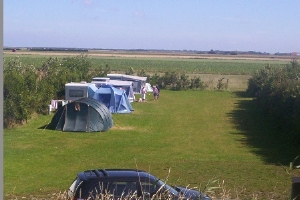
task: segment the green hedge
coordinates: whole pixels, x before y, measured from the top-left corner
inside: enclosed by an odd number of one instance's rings
[[[254,74],[250,80],[249,78],[247,93],[252,96],[256,98],[257,104],[260,109],[276,124],[276,128],[280,129],[284,133],[289,137],[295,141],[298,141],[300,129],[300,66],[296,59],[294,59],[284,68],[274,68],[267,66],[263,69]]]

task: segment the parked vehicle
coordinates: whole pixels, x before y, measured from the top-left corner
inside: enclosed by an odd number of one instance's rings
[[[99,170],[88,170],[83,172],[79,172],[77,176],[69,188],[68,193],[68,199],[71,200],[106,199],[173,199],[210,200],[212,199],[205,194],[198,191],[182,187],[173,187],[168,185],[163,181],[157,178],[146,171],[130,169],[101,169]]]

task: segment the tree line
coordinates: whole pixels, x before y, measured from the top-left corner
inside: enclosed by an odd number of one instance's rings
[[[272,68],[266,65],[265,68],[257,72],[249,79],[248,84],[247,92],[250,96],[254,97],[258,108],[270,119],[276,124],[276,128],[281,131],[289,138],[294,142],[298,141],[300,128],[300,66],[296,59],[294,59],[288,64],[282,68]]]
[[[43,114],[48,114],[48,106],[52,99],[63,99],[65,92],[65,84],[69,82],[78,82],[88,80],[92,80],[93,77],[106,77],[107,74],[111,72],[110,68],[107,64],[105,67],[98,66],[94,68],[86,55],[82,54],[74,57],[58,58],[49,57],[41,66],[27,65],[23,65],[18,58],[11,59],[4,63],[3,75],[4,81],[3,95],[4,99],[3,105],[4,123],[4,128],[12,127],[17,124],[21,124],[26,123],[34,113]],[[143,76],[148,77],[148,81],[152,84],[158,84],[163,89],[179,90],[190,89],[203,89],[206,87],[199,77],[198,78],[190,79],[185,73],[175,72],[176,71],[167,72],[163,75],[154,74],[153,76],[147,75],[146,71],[142,70],[135,72],[133,68],[124,69],[126,74],[135,74],[139,76]]]

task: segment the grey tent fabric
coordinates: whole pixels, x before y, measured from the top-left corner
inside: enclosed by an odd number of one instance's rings
[[[113,121],[112,116],[110,112],[106,106],[102,103],[94,99],[90,98],[83,98],[69,103],[59,109],[54,115],[50,124],[51,128],[58,130],[70,132],[93,132],[106,131],[110,129],[113,125]]]

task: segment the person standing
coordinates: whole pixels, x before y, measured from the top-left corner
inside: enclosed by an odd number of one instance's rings
[[[156,86],[153,86],[153,92],[154,100],[158,100],[158,90]]]
[[[145,102],[146,98],[146,92],[147,92],[145,87],[143,86],[141,91],[142,97],[142,102]]]
[[[157,100],[159,98],[160,94],[160,88],[158,84],[156,84],[156,87],[158,91]]]

